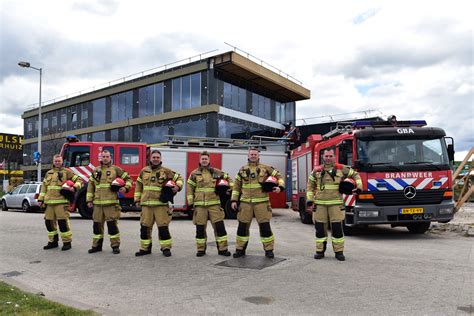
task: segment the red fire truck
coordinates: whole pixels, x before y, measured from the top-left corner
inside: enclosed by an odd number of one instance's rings
[[[174,137],[164,144],[156,145],[148,145],[143,143],[85,142],[80,141],[72,135],[63,146],[61,152],[65,166],[80,176],[87,183],[91,174],[99,163],[102,150],[108,150],[111,154],[113,163],[128,172],[133,181],[132,189],[126,194],[119,193],[119,200],[123,211],[139,211],[133,205],[133,197],[136,180],[140,171],[148,162],[148,154],[151,150],[158,149],[162,154],[163,165],[180,173],[186,181],[191,171],[198,167],[200,152],[205,149],[209,152],[212,166],[228,172],[231,177],[235,177],[239,169],[247,160],[247,148],[252,145],[261,149],[261,162],[273,166],[281,172],[282,176],[286,178],[287,154],[285,153],[286,143],[271,141],[259,141],[199,138],[188,139],[183,137]],[[76,194],[75,207],[84,218],[91,218],[92,210],[87,207],[85,200],[87,184]],[[186,189],[184,188],[175,196],[173,206],[174,210],[191,214],[188,210],[186,200]],[[285,192],[277,194],[271,193],[270,199],[272,207],[281,208],[286,207]],[[235,214],[227,207],[226,214],[228,218],[235,218]]]
[[[453,218],[453,196],[452,175],[449,164],[454,160],[453,138],[447,137],[442,129],[434,127],[426,127],[426,121],[362,121],[337,124],[336,129],[324,135],[314,134],[309,136],[306,143],[291,152],[292,186],[292,209],[300,213],[302,223],[312,223],[312,215],[306,206],[306,187],[308,176],[315,166],[323,164],[322,157],[325,149],[335,149],[336,158],[339,163],[350,165],[358,171],[363,181],[363,191],[357,195],[342,195],[346,207],[345,228],[349,234],[354,227],[372,224],[389,224],[393,226],[405,226],[411,233],[423,233],[428,230],[432,221],[447,222]]]

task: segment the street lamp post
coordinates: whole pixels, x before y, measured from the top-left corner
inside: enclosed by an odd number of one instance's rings
[[[25,68],[31,68],[39,71],[40,78],[39,91],[39,97],[38,118],[38,153],[40,154],[38,163],[37,168],[37,181],[41,183],[41,154],[42,150],[41,146],[42,128],[41,108],[42,86],[42,68],[38,68],[31,66],[29,62],[26,62],[22,61],[18,63],[19,66]]]

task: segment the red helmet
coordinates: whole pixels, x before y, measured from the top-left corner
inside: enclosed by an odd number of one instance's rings
[[[111,184],[111,190],[114,192],[118,192],[120,188],[125,186],[125,181],[121,178],[117,178],[113,180]]]
[[[216,181],[216,193],[219,195],[225,194],[223,195],[225,195],[230,188],[229,181],[226,179],[221,178]]]
[[[262,186],[263,186],[263,191],[266,192],[272,192],[274,187],[277,187],[278,185],[278,180],[277,178],[273,176],[270,176],[266,178]]]
[[[169,202],[173,203],[174,201],[174,195],[176,194],[172,189],[176,186],[176,182],[170,179],[163,184],[162,190],[160,195],[159,200],[164,203]]]
[[[343,194],[349,195],[353,194],[353,192],[357,187],[356,181],[350,178],[345,178],[339,185],[339,192]]]
[[[60,194],[62,195],[70,202],[72,202],[74,199],[75,194],[74,191],[72,191],[69,189],[74,187],[74,182],[70,180],[66,180],[62,185],[62,189],[61,187]]]

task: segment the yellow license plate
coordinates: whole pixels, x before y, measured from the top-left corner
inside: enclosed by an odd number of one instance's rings
[[[424,210],[423,208],[404,208],[400,209],[400,214],[423,214]]]

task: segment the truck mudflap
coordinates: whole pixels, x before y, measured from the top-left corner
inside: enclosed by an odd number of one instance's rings
[[[378,206],[371,204],[357,204],[353,207],[346,207],[345,225],[350,226],[365,224],[390,224],[394,225],[403,224],[403,225],[419,221],[440,222],[446,222],[451,220],[454,215],[454,201],[443,201],[442,203],[433,205],[428,204],[422,205],[387,206]]]

